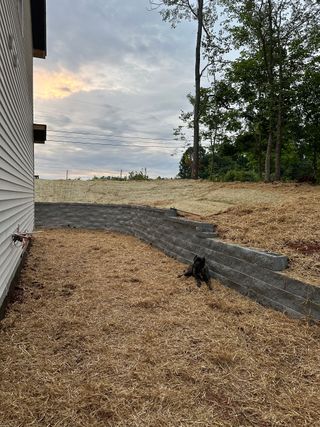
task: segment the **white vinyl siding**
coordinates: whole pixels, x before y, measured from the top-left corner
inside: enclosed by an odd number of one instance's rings
[[[20,7],[20,0],[0,0],[0,306],[6,296],[10,283],[21,260],[22,248],[13,245],[11,237],[19,225],[21,231],[32,231],[34,224],[34,186],[33,182],[34,166],[33,135],[32,60],[32,32],[31,23],[30,0],[23,0],[23,8]]]

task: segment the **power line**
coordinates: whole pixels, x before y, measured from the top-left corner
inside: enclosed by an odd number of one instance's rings
[[[178,149],[181,147],[173,147],[161,145],[147,145],[127,144],[122,144],[102,143],[97,142],[73,141],[67,140],[61,141],[63,140],[48,139],[47,142],[55,142],[71,144],[93,145],[108,146],[112,146],[120,148],[122,147],[141,148],[155,148],[170,149],[170,150],[174,149]]]
[[[109,138],[114,138],[135,139],[145,140],[156,141],[168,141],[175,142],[179,143],[181,141],[175,140],[177,139],[161,138],[153,138],[147,137],[133,136],[115,135],[111,135],[99,133],[69,131],[52,129],[48,128],[48,132],[57,133],[62,133],[80,135],[99,136]]]
[[[151,137],[135,136],[113,135],[99,133],[83,131],[79,132],[73,131],[69,131],[56,129],[52,129],[48,128],[48,132],[61,133],[67,133],[79,135],[91,135],[96,136],[121,138],[130,139],[138,139],[142,140],[159,141],[168,141],[175,142],[179,143],[180,141],[176,138],[157,138]],[[48,119],[53,119],[52,115],[48,115],[49,113],[48,112],[44,114],[38,111],[35,111],[35,116],[38,117]],[[53,110],[55,111],[51,114],[61,114],[61,110]]]

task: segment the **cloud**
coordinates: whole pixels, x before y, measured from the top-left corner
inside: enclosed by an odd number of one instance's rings
[[[90,83],[80,76],[67,70],[53,71],[42,69],[37,69],[35,72],[35,94],[38,99],[50,100],[51,99],[63,99],[75,93],[83,91],[88,91],[92,90]]]
[[[88,64],[79,69],[77,73],[61,68],[56,71],[35,68],[34,79],[35,77],[34,94],[38,100],[48,100],[63,99],[80,92],[90,92],[98,90],[102,91],[105,90],[110,91],[134,93],[134,88],[130,84],[130,79],[122,73],[115,73],[115,70],[104,66],[102,71],[101,65],[92,63],[94,64]],[[101,69],[99,73],[96,72],[97,69]]]
[[[193,90],[194,27],[189,23],[181,23],[174,31],[162,20],[158,13],[147,11],[148,0],[80,0],[76,2],[61,0],[48,0],[48,57],[45,61],[35,60],[35,119],[48,124],[48,142],[43,146],[36,147],[36,164],[41,176],[46,177],[64,176],[66,169],[72,169],[84,176],[110,172],[119,173],[120,169],[131,170],[147,167],[150,176],[176,176],[180,154],[171,156],[181,145],[172,140],[172,149],[126,147],[118,140],[119,147],[76,145],[79,140],[98,143],[101,139],[97,134],[126,136],[132,143],[137,142],[136,137],[157,139],[172,138],[172,130],[179,125],[180,109],[191,109],[185,95]],[[92,135],[78,135],[67,132],[88,132]],[[144,142],[152,146],[153,140]]]

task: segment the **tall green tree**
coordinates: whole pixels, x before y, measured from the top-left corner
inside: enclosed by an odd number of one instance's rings
[[[209,167],[209,171],[212,176],[215,172],[214,160],[218,150],[218,145],[222,144],[230,140],[231,135],[241,127],[238,111],[236,104],[238,96],[234,89],[224,80],[214,82],[211,87],[205,88],[201,88],[200,93],[200,112],[199,129],[201,141],[209,146],[211,155],[211,161]],[[180,118],[184,124],[174,131],[177,136],[183,137],[183,127],[193,129],[193,117],[192,113],[182,111]],[[189,93],[188,98],[192,106],[194,106],[195,98]]]
[[[221,0],[226,7],[229,18],[227,28],[231,36],[234,47],[240,50],[240,58],[247,61],[254,60],[260,66],[259,80],[260,94],[266,102],[265,114],[268,120],[268,127],[267,146],[265,156],[265,181],[271,181],[271,161],[273,156],[275,160],[274,170],[276,179],[280,179],[281,173],[281,153],[283,142],[283,137],[291,107],[290,100],[294,83],[299,78],[306,64],[315,53],[315,44],[310,42],[313,38],[313,34],[317,32],[320,7],[319,1],[315,0],[241,0],[237,1],[229,0]]]
[[[193,146],[192,179],[198,179],[199,175],[199,169],[200,125],[200,102],[201,78],[205,70],[208,68],[209,64],[202,66],[202,49],[205,48],[205,58],[212,55],[207,53],[212,51],[214,43],[213,26],[216,19],[216,0],[194,0],[149,0],[152,9],[160,9],[160,13],[164,21],[167,21],[174,27],[182,20],[196,21],[197,27],[195,57],[195,92],[194,101],[193,124]]]
[[[188,179],[192,178],[192,168],[194,152],[193,151],[193,147],[188,147],[185,151],[182,156],[179,165],[179,171],[178,176],[183,179]],[[208,163],[209,159],[207,155],[206,151],[201,145],[199,148],[199,178],[208,178]]]
[[[304,74],[297,90],[297,94],[295,107],[293,111],[294,137],[297,150],[300,154],[300,158],[309,159],[309,163],[311,167],[311,173],[304,171],[303,175],[310,175],[315,180],[320,182],[320,94],[320,54],[306,66]]]

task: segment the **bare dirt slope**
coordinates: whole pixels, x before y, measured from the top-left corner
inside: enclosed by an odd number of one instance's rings
[[[311,326],[267,309],[214,282],[212,293],[204,286],[198,291],[192,279],[177,278],[184,266],[135,238],[111,233],[74,230],[59,230],[37,233],[14,301],[0,327],[0,426],[5,427],[41,427],[46,426],[75,427],[126,427],[257,426],[261,427],[284,426],[317,426],[320,418],[319,371],[320,362],[319,326]]]
[[[290,266],[286,274],[320,286],[320,186],[316,186],[292,184],[218,183],[203,181],[175,180],[134,182],[98,181],[54,181],[36,180],[36,201],[62,202],[122,203],[141,204],[160,207],[173,207],[186,212],[181,214],[192,216],[217,224],[220,237],[226,240],[287,255],[290,260]]]
[[[285,186],[282,192],[278,186],[276,192],[272,186],[253,184],[212,183],[207,181],[173,180],[131,181],[124,182],[96,180],[97,181],[61,180],[52,181],[48,180],[36,180],[36,201],[59,202],[78,202],[139,204],[168,208],[173,207],[200,215],[205,216],[223,211],[235,205],[244,204],[254,205],[258,203],[278,204],[281,200],[287,194]]]

